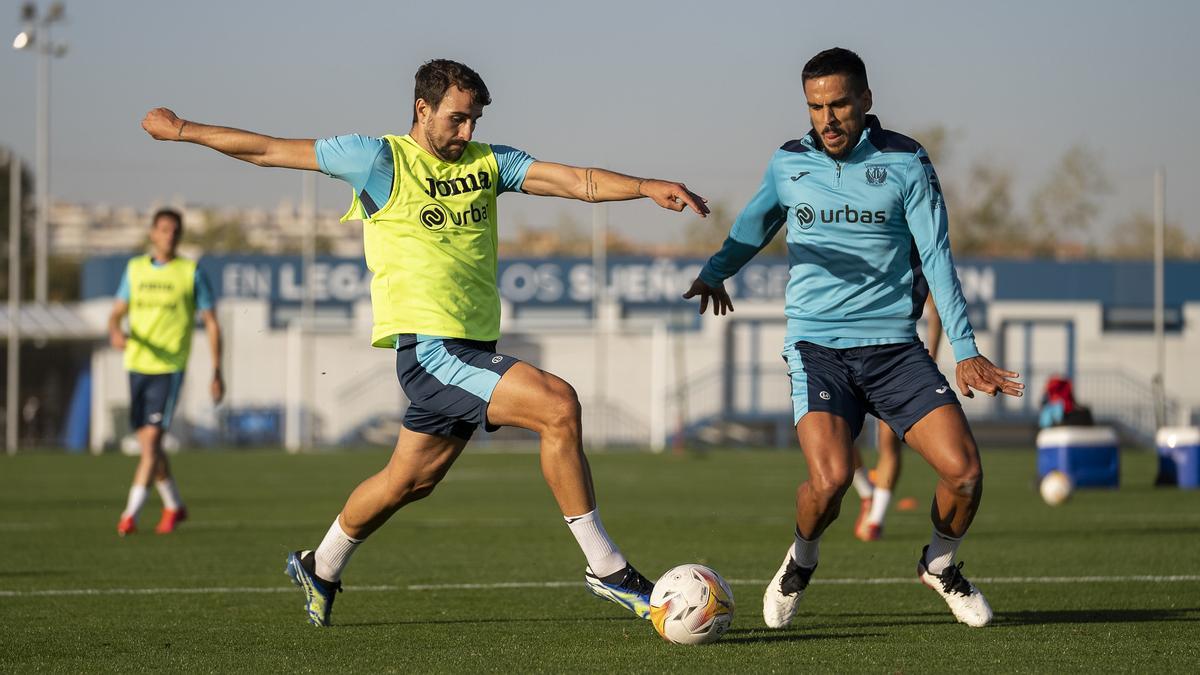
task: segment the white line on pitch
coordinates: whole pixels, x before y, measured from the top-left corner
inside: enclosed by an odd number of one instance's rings
[[[0,590],[0,597],[39,597],[129,595],[177,595],[239,593],[277,593],[294,592],[291,586],[282,585],[275,587],[117,588],[23,590]],[[1119,575],[1115,576],[1042,577],[1013,577],[977,578],[976,582],[991,584],[1072,584],[1095,583],[1164,583],[1200,581],[1200,575]],[[582,585],[581,581],[546,581],[542,582],[511,582],[481,583],[348,586],[347,591],[368,592],[529,589],[568,588]],[[894,585],[919,583],[915,577],[885,578],[848,578],[814,579],[815,584],[864,585]],[[729,583],[737,585],[761,585],[769,582],[764,579],[730,579]]]

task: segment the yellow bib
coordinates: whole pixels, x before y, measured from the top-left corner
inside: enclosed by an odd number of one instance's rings
[[[162,266],[154,266],[150,255],[130,259],[126,270],[130,296],[128,312],[130,331],[125,350],[124,359],[126,370],[148,374],[161,374],[181,371],[185,368],[191,347],[196,308],[194,284],[196,271],[196,261],[176,257]]]
[[[497,284],[497,240],[496,201],[499,175],[497,162],[489,144],[470,142],[458,162],[446,163],[420,147],[409,135],[383,137],[392,146],[394,177],[391,199],[370,217],[356,195],[344,220],[363,219],[365,260],[372,273],[371,291],[373,318],[372,345],[392,348],[394,335],[410,333],[488,341],[499,338],[500,300]]]

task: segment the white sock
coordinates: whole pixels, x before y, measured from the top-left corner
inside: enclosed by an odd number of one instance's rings
[[[133,485],[130,489],[125,510],[123,511],[122,515],[131,517],[136,519],[147,498],[148,490],[146,486],[138,485]]]
[[[798,527],[795,534],[795,539],[792,550],[792,557],[799,566],[806,568],[812,568],[816,566],[818,561],[820,536],[819,536],[810,541],[802,537]]]
[[[867,517],[867,522],[873,524],[879,525],[883,523],[892,494],[890,490],[876,487],[872,499],[871,509]]]
[[[173,478],[168,478],[156,482],[156,488],[166,510],[178,511],[183,505],[178,489]]]
[[[314,553],[316,575],[323,580],[334,582],[339,581],[343,570],[355,550],[363,540],[350,538],[340,527],[340,515],[334,521],[323,540]]]
[[[934,528],[931,540],[925,555],[925,565],[929,572],[936,575],[941,573],[952,564],[958,547],[963,539],[954,538],[939,532]]]
[[[870,499],[873,495],[874,487],[869,479],[869,472],[865,467],[861,467],[853,473],[853,486],[861,499]]]
[[[622,570],[627,564],[627,560],[606,532],[598,514],[598,508],[592,511],[578,516],[563,517],[586,557],[590,570],[598,577],[603,578]]]

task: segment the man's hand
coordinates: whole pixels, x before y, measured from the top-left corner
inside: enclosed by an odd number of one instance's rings
[[[638,184],[638,193],[651,199],[660,206],[677,212],[682,211],[685,207],[689,207],[702,217],[706,217],[709,212],[706,200],[687,189],[684,184],[654,179],[645,179]]]
[[[218,369],[214,373],[210,388],[211,390],[211,394],[214,404],[219,404],[223,399],[225,391],[224,384],[221,373]]]
[[[690,299],[698,295],[700,296],[699,314],[704,314],[708,306],[710,297],[712,299],[713,315],[723,315],[734,310],[729,296],[722,284],[712,288],[698,277],[693,282],[690,288],[683,295],[683,299]]]
[[[974,398],[973,389],[990,395],[994,397],[1000,393],[1019,398],[1023,395],[1024,384],[1017,382],[1009,378],[1019,378],[1019,373],[1004,370],[994,365],[984,356],[980,355],[958,362],[956,368],[956,376],[957,386],[961,393],[968,398]]]
[[[150,110],[143,119],[142,126],[147,133],[156,140],[179,140],[183,126],[186,122],[182,120],[170,109],[161,107]]]
[[[120,350],[124,350],[126,345],[126,335],[119,329],[117,330],[109,330],[110,345],[115,349]]]

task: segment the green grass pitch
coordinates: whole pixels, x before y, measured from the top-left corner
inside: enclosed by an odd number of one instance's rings
[[[152,534],[159,506],[152,496],[137,535],[120,540],[114,530],[134,467],[131,458],[31,454],[0,460],[0,671],[477,672],[1032,672],[1091,671],[1194,672],[1200,663],[1200,493],[1151,488],[1155,458],[1150,453],[1125,453],[1121,490],[1081,491],[1058,509],[1040,503],[1033,488],[1034,453],[1026,450],[984,452],[985,494],[982,509],[958,557],[997,611],[994,625],[980,630],[957,624],[939,597],[915,581],[915,563],[929,532],[927,506],[933,483],[931,471],[910,451],[896,495],[920,499],[917,511],[891,513],[883,541],[864,545],[850,535],[858,501],[850,493],[843,514],[823,539],[821,565],[792,629],[770,632],[761,621],[761,593],[791,539],[794,490],[804,471],[796,451],[716,451],[689,457],[594,452],[591,458],[605,525],[632,562],[650,577],[684,561],[709,564],[731,581],[737,605],[733,628],[722,641],[703,647],[677,647],[659,640],[651,626],[588,594],[582,582],[584,562],[542,482],[535,454],[466,454],[431,498],[404,509],[355,554],[335,607],[333,629],[307,626],[300,593],[282,573],[287,551],[315,547],[353,485],[385,462],[383,450],[306,456],[261,451],[180,454],[173,462],[193,518],[170,537]]]

